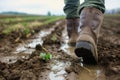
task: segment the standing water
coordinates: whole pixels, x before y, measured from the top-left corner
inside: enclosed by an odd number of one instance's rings
[[[57,26],[61,23],[59,22],[55,24],[55,25],[48,29],[45,29],[41,31],[36,35],[35,34],[35,38],[31,40],[26,41],[29,43],[24,43],[19,45],[16,49],[14,53],[18,53],[23,52],[27,54],[31,54],[34,50],[35,52],[35,47],[37,44],[41,44],[42,46],[43,42],[42,38],[48,35],[48,34],[52,34],[51,33],[55,28]]]

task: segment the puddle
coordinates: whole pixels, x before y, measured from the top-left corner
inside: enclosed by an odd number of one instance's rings
[[[45,29],[39,32],[40,33],[36,35],[36,38],[28,41],[29,43],[20,44],[16,49],[17,50],[13,53],[18,53],[23,52],[29,54],[31,54],[34,50],[35,52],[35,47],[37,44],[41,44],[42,46],[43,42],[42,38],[46,36],[51,33],[54,29],[54,27],[53,27],[49,29]]]
[[[65,78],[67,75],[67,71],[66,73],[65,69],[68,65],[69,67],[71,63],[69,62],[65,62],[67,63],[56,61],[55,64],[51,64],[52,69],[50,70],[52,70],[49,74],[49,76],[50,80],[66,80]]]
[[[78,75],[78,79],[76,80],[106,80],[105,77],[104,72],[102,68],[98,66],[83,66],[83,68],[79,74]]]
[[[62,44],[60,49],[64,51],[66,53],[72,56],[72,57],[79,58],[75,56],[77,55],[75,55],[74,52],[75,47],[71,46],[68,45],[69,39],[68,35],[67,37],[67,32],[65,28],[63,31],[64,35],[63,33],[62,36],[63,44]]]
[[[27,54],[31,54],[34,50],[35,52],[35,47],[37,44],[41,44],[42,46],[43,42],[42,38],[50,34],[51,34],[51,33],[55,28],[57,26],[62,22],[60,21],[58,22],[56,22],[56,24],[52,26],[50,26],[52,27],[48,29],[44,29],[34,36],[35,38],[36,39],[31,39],[30,41],[30,38],[27,42],[26,40],[26,43],[23,43],[18,46],[15,50],[14,53],[17,53],[15,54],[23,52]]]
[[[0,57],[0,60],[1,62],[9,64],[14,63],[18,60],[21,59],[28,59],[29,57],[29,55],[27,54],[21,54],[17,55],[13,54],[15,55],[5,56]]]
[[[1,57],[0,60],[1,62],[10,63],[8,64],[13,63],[17,61],[17,56],[8,56],[4,57]]]

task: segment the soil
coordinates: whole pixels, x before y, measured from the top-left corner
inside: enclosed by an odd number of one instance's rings
[[[46,51],[42,49],[37,45],[36,50],[30,54],[28,58],[18,58],[15,62],[10,64],[2,62],[0,62],[0,80],[80,80],[82,79],[78,78],[80,72],[82,72],[82,69],[86,69],[85,67],[81,67],[80,64],[80,60],[77,58],[75,58],[67,54],[62,50],[60,48],[63,43],[62,34],[63,34],[62,31],[64,30],[65,26],[65,21],[61,21],[63,22],[58,25],[52,33],[45,37],[43,39],[44,42],[42,46],[43,47],[54,56],[53,57],[51,60],[46,61],[42,59],[39,55],[41,52],[46,53]],[[120,18],[111,16],[109,17],[105,17],[101,30],[98,44],[99,62],[98,67],[99,65],[102,69],[103,70],[102,77],[101,76],[96,80],[120,80],[120,42],[119,38],[120,32],[120,26],[119,28],[120,22]],[[22,41],[26,41],[26,39],[20,39],[22,40],[18,42],[13,42],[14,40],[14,36],[5,37],[3,36],[1,40],[0,38],[0,57],[3,57],[17,54],[12,53],[13,49],[17,46],[22,43]],[[63,74],[61,74],[55,76],[59,78],[57,79],[53,78],[53,74],[62,71],[63,68],[64,70]],[[58,69],[53,69],[56,65]],[[54,37],[54,39],[50,39],[53,37]],[[25,53],[21,53],[19,54],[23,54]],[[63,65],[60,67],[58,66]],[[13,35],[15,35],[14,32]],[[52,74],[52,78],[51,76]]]

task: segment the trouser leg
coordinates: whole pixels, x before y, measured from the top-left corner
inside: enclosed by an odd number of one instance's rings
[[[79,7],[79,11],[77,12],[81,13],[81,12],[84,7],[93,7],[98,9],[102,11],[103,14],[105,11],[105,0],[85,0]]]
[[[66,13],[66,17],[67,31],[69,39],[69,44],[71,45],[75,45],[77,37],[78,37],[78,31],[79,21],[79,17],[78,8],[80,4],[79,0],[64,0],[65,4],[64,9],[65,15]]]
[[[78,10],[79,4],[80,6],[80,1],[78,0],[64,0],[65,5],[63,10],[64,10],[65,15],[66,13],[66,18],[68,19],[75,18],[79,18]]]

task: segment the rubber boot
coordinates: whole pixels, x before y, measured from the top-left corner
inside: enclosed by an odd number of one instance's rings
[[[78,57],[82,57],[83,59],[83,63],[88,64],[96,64],[98,63],[98,59],[97,46],[97,42],[99,34],[100,29],[103,19],[103,13],[98,9],[91,7],[87,7],[83,9],[80,15],[80,26],[81,32],[80,30],[79,36],[76,43],[75,53]]]
[[[75,19],[67,19],[67,31],[69,39],[69,40],[68,44],[74,46],[75,46],[77,38],[78,38],[78,34],[80,33],[78,33],[79,21],[81,19],[77,18],[73,18]]]

